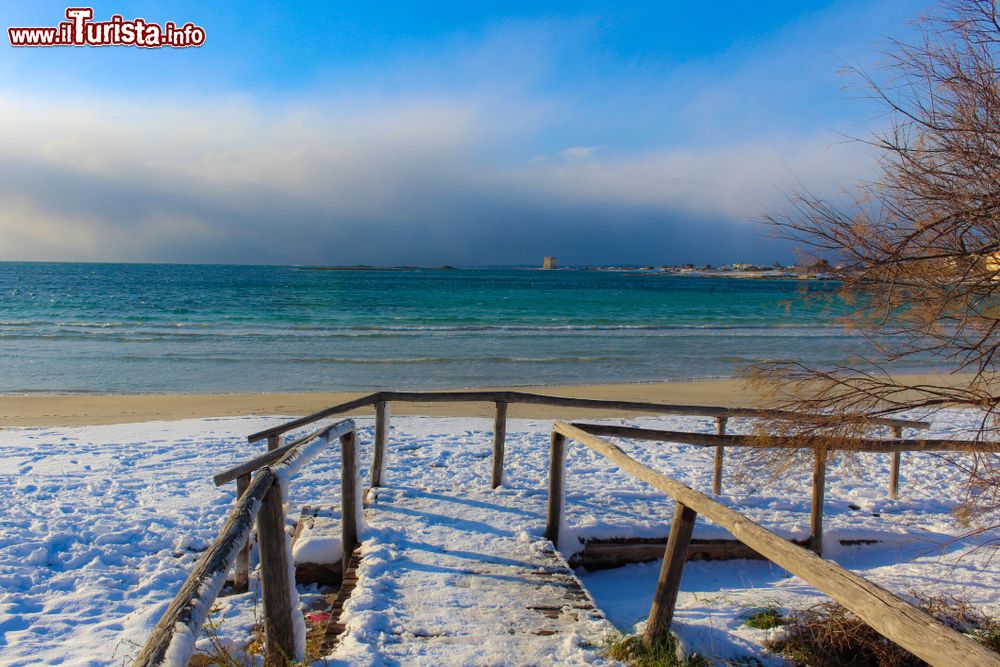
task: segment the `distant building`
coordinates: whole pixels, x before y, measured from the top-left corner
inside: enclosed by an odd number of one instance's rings
[[[545,256],[543,262],[543,269],[557,269],[557,258],[553,256]]]

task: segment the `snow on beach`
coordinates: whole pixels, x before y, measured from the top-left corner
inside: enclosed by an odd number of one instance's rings
[[[232,507],[235,484],[216,489],[211,474],[261,452],[244,435],[282,421],[278,418],[221,418],[108,426],[9,429],[0,433],[0,477],[6,491],[0,498],[0,665],[119,665],[136,651]],[[905,454],[900,501],[887,500],[888,456],[864,455],[861,466],[830,465],[827,484],[825,556],[896,592],[956,595],[1000,615],[1000,574],[985,566],[986,552],[958,559],[975,544],[954,538],[964,531],[949,513],[959,499],[961,474],[932,454]],[[511,420],[508,427],[505,484],[499,491],[488,490],[491,419],[395,417],[390,441],[386,489],[441,493],[470,499],[470,516],[488,520],[505,507],[518,519],[509,527],[530,542],[540,542],[544,524],[550,420]],[[748,610],[768,604],[801,608],[824,598],[809,586],[765,561],[691,562],[685,571],[674,628],[691,648],[721,658],[752,656],[773,663],[759,645],[767,634],[741,625]],[[567,461],[566,526],[579,537],[665,536],[674,504],[661,493],[629,477],[583,446],[570,444]],[[725,483],[723,501],[784,536],[804,538],[808,529],[810,470],[806,467],[763,490]],[[647,614],[659,564],[651,563],[583,575],[583,581],[611,622],[627,632]],[[347,608],[352,632],[333,657],[336,664],[367,664],[385,654],[398,620],[380,608],[379,589],[361,584]],[[699,490],[711,488],[711,451],[701,447],[623,442],[628,453]],[[303,504],[337,504],[340,460],[335,447],[304,468],[290,483],[291,519]],[[247,640],[258,611],[255,593],[221,598],[214,618],[224,639],[238,646]],[[700,418],[637,418],[627,423],[713,433],[715,422]],[[956,435],[975,425],[976,414],[952,412],[938,416],[932,436]],[[367,468],[372,436],[371,419],[358,421],[362,470]],[[372,519],[362,538],[385,552],[385,528]],[[570,645],[544,658],[571,663],[585,656]],[[725,537],[725,532],[699,519],[694,537]],[[874,546],[841,546],[840,539],[880,539]],[[371,579],[387,575],[373,560]],[[304,603],[318,592],[314,588],[300,591]]]

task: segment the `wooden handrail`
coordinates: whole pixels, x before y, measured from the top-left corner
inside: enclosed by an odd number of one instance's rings
[[[717,418],[746,417],[823,423],[837,420],[854,419],[866,424],[920,429],[929,429],[929,423],[924,421],[852,414],[824,415],[781,410],[690,405],[677,405],[638,401],[627,401],[559,396],[529,392],[494,390],[450,390],[446,391],[380,391],[360,397],[249,435],[247,439],[251,442],[280,435],[327,417],[381,402],[397,401],[404,402],[496,402],[546,405],[595,409],[606,409],[667,415],[700,416]]]
[[[884,453],[945,451],[959,452],[1000,451],[1000,442],[941,439],[873,439],[812,436],[782,436],[722,435],[673,431],[614,425],[573,422],[572,425],[594,435],[614,436],[673,443],[712,447],[720,445],[759,448],[797,449],[812,448],[818,443],[830,451],[850,451]]]
[[[283,434],[322,419],[365,406],[374,404],[378,397],[378,393],[372,393],[346,402],[329,407],[319,411],[261,431],[248,436],[247,441],[252,442],[266,438]]]
[[[226,523],[210,547],[202,556],[156,625],[135,661],[132,667],[151,667],[163,664],[168,653],[183,654],[189,658],[213,603],[224,583],[225,575],[232,566],[240,547],[248,538],[264,497],[274,482],[275,475],[268,467],[255,476],[248,489],[237,502]]]
[[[236,505],[224,527],[197,564],[154,629],[134,662],[133,667],[152,667],[165,664],[169,655],[171,664],[187,664],[212,605],[222,588],[226,574],[233,566],[250,536],[255,518],[258,524],[263,590],[265,636],[269,664],[284,664],[295,658],[291,614],[299,612],[292,603],[292,584],[289,578],[290,553],[286,534],[282,495],[279,491],[279,482],[290,477],[326,447],[308,447],[318,437],[324,437],[328,443],[335,438],[341,438],[342,464],[355,461],[354,420],[346,419],[314,432],[218,475],[228,481],[257,471],[248,487],[237,499]],[[346,553],[352,552],[357,537],[357,512],[360,505],[357,501],[356,474],[342,476],[342,539]]]
[[[972,639],[944,625],[925,612],[899,598],[885,589],[788,541],[718,501],[640,463],[614,444],[571,424],[557,421],[553,426],[554,433],[570,438],[605,456],[622,470],[664,492],[681,505],[704,516],[733,534],[738,540],[829,596],[857,615],[879,633],[932,665],[949,665],[970,664],[1000,667],[1000,655],[987,649]],[[658,595],[656,599],[669,601],[669,595]],[[667,576],[664,580],[679,582],[680,578]]]

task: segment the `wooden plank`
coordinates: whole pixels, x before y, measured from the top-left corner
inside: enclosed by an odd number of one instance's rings
[[[269,452],[274,451],[280,448],[280,435],[275,434],[267,437],[267,448]]]
[[[378,487],[382,485],[384,464],[387,441],[390,430],[390,405],[386,400],[376,400],[375,407],[376,412],[375,419],[375,428],[373,452],[371,471],[371,487]]]
[[[358,546],[351,555],[348,566],[344,573],[340,587],[337,594],[332,601],[329,612],[330,618],[324,632],[324,636],[321,646],[320,655],[330,656],[346,628],[343,619],[343,608],[358,583],[357,570],[362,559],[361,550]]]
[[[456,391],[387,391],[378,393],[381,399],[395,401],[429,403],[448,402],[494,402],[498,400],[506,400],[510,392],[493,390],[481,391],[473,391],[460,390]]]
[[[721,442],[716,444],[715,449],[713,472],[713,494],[717,495],[721,494],[724,454],[725,445]],[[719,417],[717,420],[717,435],[722,436],[726,435],[727,417]]]
[[[251,473],[267,465],[275,463],[287,454],[301,445],[307,444],[319,437],[324,436],[331,438],[339,437],[341,429],[354,428],[354,420],[343,420],[333,425],[320,428],[293,441],[243,463],[239,464],[217,474],[212,478],[217,487],[236,479],[241,475]]]
[[[237,555],[234,576],[233,589],[235,593],[244,593],[248,591],[249,587],[249,564],[251,544],[251,535],[248,534],[247,539],[243,544]],[[251,478],[250,474],[244,474],[237,478],[237,505],[250,486]]]
[[[296,651],[293,619],[292,615],[300,612],[293,606],[290,574],[291,556],[286,531],[281,489],[274,483],[265,495],[257,518],[265,637],[265,648],[268,664],[282,666],[304,658]]]
[[[647,412],[655,414],[683,415],[717,417],[751,417],[799,421],[828,422],[834,419],[842,420],[846,417],[865,423],[875,425],[901,425],[913,428],[928,428],[929,424],[925,422],[863,415],[848,415],[840,414],[835,416],[780,410],[724,407],[720,406],[676,405],[636,401],[626,401],[569,397],[523,392],[508,392],[508,401],[514,403],[542,404],[569,407],[612,409],[634,412]]]
[[[186,663],[194,649],[194,642],[171,643],[179,627],[187,630],[186,636],[199,636],[210,609],[223,584],[224,578],[218,574],[228,572],[232,565],[239,545],[245,543],[248,538],[263,498],[274,482],[274,474],[266,468],[255,476],[246,492],[242,496],[217,537],[201,557],[173,600],[159,620],[133,663],[134,667],[148,667],[165,664],[167,652],[172,650],[176,659],[182,663]]]
[[[644,635],[645,641],[650,644],[665,637],[669,631],[679,590],[688,547],[697,516],[695,511],[678,501],[660,573]]]
[[[945,626],[925,612],[906,602],[879,586],[809,551],[791,544],[779,536],[712,498],[635,461],[617,446],[570,424],[556,421],[553,428],[558,433],[582,443],[603,455],[626,472],[662,491],[733,534],[739,540],[848,608],[878,632],[934,666],[974,664],[978,666],[1000,667],[1000,655],[988,650],[970,638]]]
[[[563,508],[564,486],[565,447],[566,438],[560,433],[553,431],[550,442],[550,457],[549,484],[546,527],[545,536],[557,549]]]
[[[811,550],[818,555],[822,555],[823,529],[823,507],[825,495],[825,488],[827,453],[826,448],[815,448],[814,453],[814,461],[812,481],[812,495],[810,519],[810,535],[809,542]]]
[[[279,435],[327,417],[374,404],[379,400],[413,402],[494,402],[502,400],[512,403],[541,404],[568,407],[608,409],[659,414],[719,417],[752,417],[798,421],[831,421],[831,415],[819,415],[777,410],[688,405],[674,405],[635,401],[624,401],[557,396],[525,392],[492,390],[488,391],[451,391],[421,392],[385,391],[366,395],[250,435],[247,440],[251,442],[274,435]],[[928,422],[861,415],[846,415],[861,422],[874,425],[898,425],[910,428],[924,429],[929,428]],[[844,419],[845,415],[841,414],[836,419]]]
[[[339,404],[332,406],[311,414],[252,434],[247,437],[248,442],[252,442],[275,435],[280,435],[325,418],[362,407],[373,404],[378,397],[378,393],[373,393]]]
[[[575,567],[582,567],[590,571],[614,568],[629,564],[662,560],[667,542],[667,538],[618,538],[616,539],[592,539],[585,542],[582,549],[570,558],[570,566]],[[690,541],[686,554],[686,561],[704,561],[745,559],[762,560],[763,556],[746,545],[734,539],[700,539],[694,538]],[[788,540],[794,544],[808,547],[808,540]]]
[[[501,485],[503,480],[507,415],[507,408],[508,404],[506,400],[498,400],[496,403],[496,410],[494,424],[491,487],[495,489]]]
[[[573,426],[592,434],[712,447],[718,445],[760,448],[791,449],[814,448],[818,442],[831,451],[852,451],[885,453],[903,451],[1000,452],[1000,442],[983,442],[945,439],[907,440],[849,438],[824,439],[807,436],[770,436],[765,439],[755,435],[722,435],[673,431],[614,425],[574,422]]]
[[[890,468],[889,491],[889,498],[893,500],[898,500],[899,477],[901,462],[901,453],[897,451],[892,453]],[[900,425],[893,427],[893,437],[898,440],[902,440],[903,433]]]
[[[343,560],[342,571],[347,571],[352,552],[358,543],[358,515],[360,504],[357,486],[357,463],[355,441],[355,435],[353,431],[341,435],[341,517]]]
[[[292,554],[295,559],[296,543],[303,539],[308,540],[312,532],[326,536],[334,535],[340,524],[335,508],[329,507],[304,506],[301,511],[292,536]],[[301,561],[296,559],[294,563],[296,584],[318,584],[326,586],[339,586],[342,580],[342,562],[328,563]]]

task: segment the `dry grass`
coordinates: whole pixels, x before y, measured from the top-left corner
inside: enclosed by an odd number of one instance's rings
[[[241,649],[233,648],[232,643],[223,639],[220,633],[224,621],[215,619],[210,615],[204,627],[205,636],[209,639],[209,647],[198,651],[192,656],[188,667],[257,667],[262,661],[265,666],[270,664],[267,660],[265,648],[265,640],[263,624],[259,622],[254,623],[249,642]],[[320,651],[325,632],[320,630],[316,626],[326,623],[312,623],[307,619],[307,637],[304,661],[299,662],[288,661],[287,666],[292,667],[311,665],[323,659]],[[218,610],[213,607],[213,614]],[[257,607],[255,603],[255,617]]]
[[[782,638],[768,644],[768,648],[799,665],[814,667],[919,667],[926,663],[881,635],[854,614],[837,603],[829,602],[786,615],[785,632]],[[943,596],[930,597],[914,595],[919,607],[953,629],[968,634],[991,650],[1000,651],[1000,624],[978,611],[966,602]]]
[[[618,633],[607,636],[604,643],[604,655],[608,658],[622,662],[634,667],[708,667],[710,663],[707,659],[696,654],[688,657],[678,657],[678,650],[676,639],[671,635],[664,639],[647,645],[642,635],[626,635]]]

